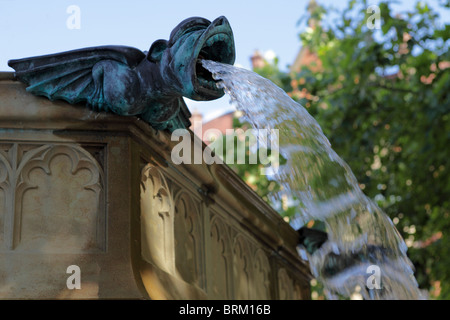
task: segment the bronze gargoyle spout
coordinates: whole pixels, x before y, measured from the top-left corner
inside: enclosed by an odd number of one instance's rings
[[[15,78],[28,85],[27,91],[37,95],[45,96],[51,100],[62,99],[72,104],[85,103],[94,111],[105,111],[127,116],[137,116],[158,129],[172,130],[188,127],[190,114],[182,96],[195,100],[211,100],[219,98],[224,94],[222,89],[217,88],[211,74],[201,66],[200,59],[211,60],[233,65],[235,58],[235,50],[232,30],[226,18],[220,17],[211,22],[205,18],[193,17],[183,21],[171,32],[169,40],[158,40],[153,43],[147,53],[135,48],[123,46],[103,46],[86,48],[49,55],[13,60],[7,64],[15,70]]]
[[[316,251],[328,240],[328,236],[326,232],[314,229],[312,229],[305,227],[303,227],[297,230],[299,237],[299,245],[303,247],[309,254],[313,254]]]
[[[330,278],[352,267],[363,264],[376,264],[393,257],[393,251],[387,248],[373,245],[368,245],[356,252],[343,252],[339,254],[332,252],[326,253],[323,265],[320,271],[322,277],[326,278]],[[326,232],[305,227],[303,227],[297,230],[299,237],[298,245],[305,249],[310,255],[313,255],[329,240]]]

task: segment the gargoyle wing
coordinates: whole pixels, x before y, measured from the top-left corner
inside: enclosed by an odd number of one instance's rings
[[[85,48],[60,53],[14,60],[8,61],[8,65],[14,69],[16,78],[28,85],[26,90],[36,95],[41,95],[46,97],[51,100],[62,99],[72,104],[85,101],[91,104],[91,99],[95,89],[94,80],[92,74],[92,69],[95,64],[103,60],[113,60],[124,64],[133,68],[145,58],[145,54],[136,48],[123,46],[101,46],[97,47]]]

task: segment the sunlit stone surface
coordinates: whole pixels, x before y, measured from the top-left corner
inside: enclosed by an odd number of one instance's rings
[[[309,299],[309,268],[298,256],[296,250],[297,234],[280,216],[267,205],[225,165],[174,165],[171,161],[171,150],[174,145],[168,133],[156,131],[136,118],[89,111],[83,106],[75,106],[34,96],[25,91],[25,85],[13,80],[11,73],[0,73],[0,298],[63,299],[106,299],[110,298],[149,299]],[[75,288],[77,274],[69,266],[79,266],[79,289]]]

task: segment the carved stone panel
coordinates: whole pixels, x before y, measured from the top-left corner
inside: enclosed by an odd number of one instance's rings
[[[288,271],[284,268],[280,268],[278,271],[278,278],[279,300],[301,300],[301,286],[289,275]]]
[[[167,181],[160,169],[148,163],[143,169],[141,176],[141,195],[140,199],[141,207],[141,250],[142,258],[148,262],[173,275],[175,269],[174,246],[174,206],[172,194]]]
[[[46,144],[6,143],[1,145],[0,152],[0,208],[3,208],[1,222],[3,235],[0,239],[3,250],[11,250],[52,253],[69,253],[100,252],[106,249],[106,231],[104,181],[103,171],[97,161],[85,150],[81,146],[74,144]]]
[[[229,230],[218,215],[214,215],[211,220],[211,229],[210,233],[211,249],[210,269],[212,274],[212,283],[210,288],[210,292],[208,292],[212,299],[227,299],[231,298],[231,293],[230,282],[231,278],[230,273],[232,267],[231,250],[231,244],[229,234]]]
[[[234,287],[235,299],[242,300],[251,298],[250,293],[251,282],[251,277],[253,277],[252,262],[251,254],[248,241],[242,234],[238,234],[234,237],[233,254],[233,273]]]
[[[10,194],[9,189],[9,180],[8,173],[7,169],[10,168],[6,165],[9,163],[6,158],[4,153],[0,147],[0,248],[3,248],[5,245],[5,221],[6,215],[7,195]]]
[[[253,286],[254,290],[254,294],[253,298],[257,300],[267,300],[271,299],[270,290],[270,265],[267,256],[262,249],[257,249],[254,256],[253,266],[254,270],[254,282]]]
[[[203,251],[204,249],[202,235],[202,226],[199,206],[185,190],[180,190],[175,198],[175,218],[174,222],[175,240],[175,261],[177,274],[185,281],[203,288]]]

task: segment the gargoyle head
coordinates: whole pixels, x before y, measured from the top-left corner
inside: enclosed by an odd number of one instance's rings
[[[185,97],[195,100],[213,100],[221,97],[225,94],[222,89],[217,88],[210,72],[203,68],[200,62],[201,59],[212,60],[218,62],[229,64],[233,64],[235,60],[235,50],[233,34],[228,20],[223,16],[216,19],[212,22],[206,19],[198,17],[189,18],[181,22],[171,33],[169,41],[159,40],[154,42],[151,47],[147,56],[150,61],[159,63],[162,77],[165,83],[169,83],[177,88]]]

